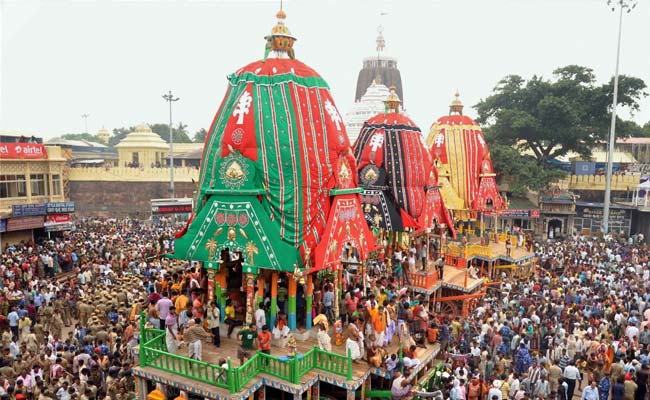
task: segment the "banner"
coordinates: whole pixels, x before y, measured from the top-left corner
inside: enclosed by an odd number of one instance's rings
[[[40,204],[30,204],[16,205],[12,205],[12,216],[15,217],[40,216],[46,215],[46,203]]]
[[[45,231],[50,232],[63,231],[70,230],[74,230],[74,225],[71,221],[66,223],[61,223],[50,225],[45,226]]]
[[[179,204],[177,205],[156,205],[152,206],[152,214],[165,214],[188,213],[192,213],[192,204]]]
[[[577,215],[584,218],[587,218],[599,221],[602,221],[603,215],[603,208],[591,208],[587,207],[583,208],[577,207]],[[610,208],[609,221],[620,221],[630,217],[630,210],[620,209]]]
[[[7,220],[5,219],[0,219],[0,233],[2,232],[6,232],[7,228]]]
[[[65,223],[70,223],[71,219],[69,214],[51,214],[46,216],[45,220],[44,225],[47,226]]]
[[[7,231],[15,231],[39,228],[43,227],[44,223],[44,220],[42,216],[33,216],[29,217],[17,218],[12,218],[8,220],[7,225]]]
[[[48,214],[75,213],[75,202],[69,201],[71,202],[48,202],[46,206],[46,210]]]
[[[540,214],[540,209],[506,209],[498,211],[498,216],[501,218],[539,218]],[[494,210],[489,212],[484,212],[485,217],[494,217]]]
[[[47,159],[47,152],[44,144],[34,143],[0,143],[0,159]]]

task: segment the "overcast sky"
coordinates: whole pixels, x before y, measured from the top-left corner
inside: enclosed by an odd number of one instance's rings
[[[1,81],[0,129],[49,137],[83,130],[82,114],[89,113],[88,128],[93,133],[103,126],[110,128],[168,121],[168,109],[161,95],[169,89],[182,99],[174,104],[174,119],[186,123],[192,133],[201,128],[208,128],[226,89],[226,75],[263,56],[264,38],[275,22],[279,1],[227,0],[122,0],[1,0]],[[289,28],[299,39],[295,46],[297,58],[318,71],[329,84],[338,108],[343,115],[353,104],[356,81],[364,57],[374,55],[377,26],[382,23],[386,40],[386,54],[398,58],[409,116],[427,133],[432,122],[447,111],[454,92],[457,88],[465,105],[473,105],[488,95],[500,78],[508,74],[550,76],[552,69],[572,63],[592,67],[602,83],[614,74],[618,17],[606,6],[606,0],[391,0],[291,0],[283,2]],[[621,73],[638,76],[650,84],[650,0],[640,0],[636,9],[624,18]],[[650,98],[645,98],[635,120],[642,124],[650,120]],[[466,110],[466,115],[475,116],[475,110]]]

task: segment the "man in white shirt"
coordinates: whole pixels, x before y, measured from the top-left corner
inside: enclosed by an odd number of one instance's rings
[[[396,370],[394,374],[394,378],[391,389],[392,399],[396,400],[400,400],[409,396],[411,390],[412,384],[410,380],[406,379],[399,370]]]
[[[582,400],[600,400],[599,393],[595,379],[590,382],[590,385],[585,388],[582,394],[581,399]]]
[[[566,366],[564,370],[563,377],[566,382],[568,386],[567,391],[567,398],[572,400],[576,385],[576,381],[581,379],[581,375],[580,372],[576,366],[574,361],[571,361],[568,366]]]
[[[625,331],[625,335],[632,341],[638,339],[639,337],[639,329],[631,323],[629,323],[628,326]]]
[[[216,347],[220,347],[220,315],[221,313],[219,303],[215,300],[212,305],[212,308],[210,309],[208,314],[209,318],[209,327],[213,335],[213,343]]]
[[[264,303],[262,302],[259,303],[259,307],[255,312],[255,317],[256,325],[258,328],[258,332],[261,332],[261,327],[262,327],[267,324],[266,323],[266,316],[265,314]]]
[[[487,398],[489,399],[487,400],[502,400],[502,393],[500,389],[502,384],[501,381],[495,380],[494,380],[491,388],[489,389]]]

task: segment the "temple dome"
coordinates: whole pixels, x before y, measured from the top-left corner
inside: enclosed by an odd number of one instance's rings
[[[374,80],[359,101],[355,102],[351,110],[345,115],[346,128],[350,142],[354,143],[365,121],[378,114],[384,111],[384,101],[390,92],[388,87]]]
[[[423,144],[420,128],[407,116],[399,112],[401,102],[393,86],[384,101],[386,113],[379,113],[366,121],[354,146],[354,152],[359,170],[359,179],[364,191],[362,198],[367,220],[372,228],[399,231],[409,228],[420,228],[418,220],[424,209],[426,198],[426,189],[431,170],[431,161],[429,153]]]
[[[199,206],[209,197],[208,193],[226,191],[234,194],[256,190],[264,192],[263,203],[271,222],[277,229],[278,237],[293,247],[314,250],[326,225],[330,204],[330,189],[356,187],[356,167],[343,121],[336,107],[327,83],[316,71],[293,57],[294,38],[284,23],[285,13],[280,11],[278,24],[266,38],[267,44],[264,58],[246,65],[229,76],[227,92],[210,128],[204,149],[199,180]],[[238,168],[232,169],[233,162],[237,162]]]
[[[455,93],[449,109],[449,114],[439,118],[432,124],[427,140],[431,155],[441,171],[448,177],[450,185],[453,189],[453,193],[443,190],[446,204],[455,211],[462,211],[456,215],[463,219],[470,219],[469,211],[476,211],[477,201],[487,196],[497,208],[502,208],[503,201],[498,192],[494,178],[488,147],[480,126],[471,118],[463,114],[463,105],[460,99],[459,93]],[[490,190],[486,192],[482,178],[488,174],[492,175],[489,180]]]
[[[169,144],[162,139],[159,135],[153,132],[147,124],[141,124],[136,127],[134,131],[130,133],[115,146],[118,148],[141,148],[164,149],[169,149]]]

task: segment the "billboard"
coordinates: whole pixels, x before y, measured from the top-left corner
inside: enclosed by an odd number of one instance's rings
[[[47,159],[47,152],[44,144],[37,143],[0,143],[0,159]]]
[[[540,214],[540,209],[506,209],[504,210],[499,210],[497,215],[501,218],[539,218]],[[485,212],[484,216],[490,217],[494,217],[494,210],[489,212]]]
[[[42,216],[29,216],[31,217],[14,218],[10,218],[7,223],[7,231],[15,231],[31,229],[40,228],[44,227],[44,220]]]
[[[46,202],[41,204],[32,204],[12,205],[12,217],[42,216],[46,215]]]
[[[48,214],[75,213],[75,202],[69,201],[71,202],[48,202],[46,206],[46,210]]]

